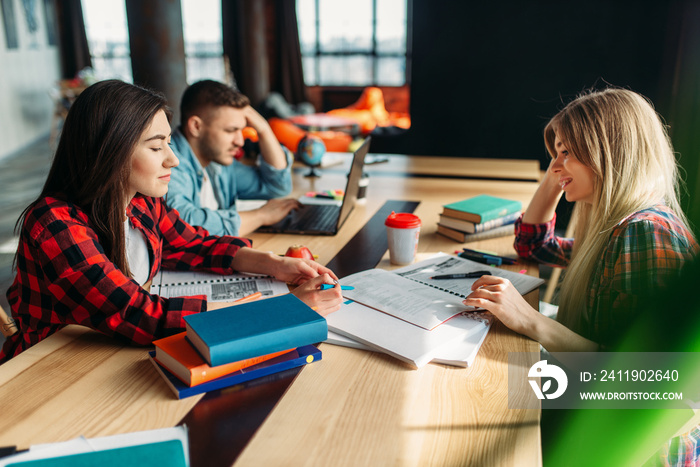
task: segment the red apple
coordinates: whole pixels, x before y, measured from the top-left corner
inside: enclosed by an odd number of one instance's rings
[[[285,254],[286,257],[304,258],[312,260],[314,259],[314,257],[310,250],[305,246],[296,244],[289,247]]]

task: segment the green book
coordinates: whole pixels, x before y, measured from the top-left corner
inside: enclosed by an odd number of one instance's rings
[[[443,214],[447,216],[472,222],[478,224],[496,219],[522,210],[522,202],[482,194],[477,196],[452,203],[443,206]]]

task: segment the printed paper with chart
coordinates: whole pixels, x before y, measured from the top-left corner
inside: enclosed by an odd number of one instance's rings
[[[199,272],[177,271],[162,271],[155,278],[150,292],[165,297],[176,297],[200,295],[205,295],[209,301],[234,301],[260,291],[265,298],[289,292],[289,288],[285,283],[270,276],[245,274],[223,275]]]
[[[363,271],[346,277],[341,280],[341,284],[353,286],[354,290],[344,291],[343,296],[398,318],[429,330],[434,328],[459,313],[476,309],[462,305],[462,301],[470,292],[470,287],[476,279],[459,279],[435,280],[429,278],[440,274],[450,274],[471,272],[483,270],[493,275],[507,278],[521,294],[525,294],[540,286],[545,281],[541,279],[485,265],[461,258],[442,254],[432,258],[390,272],[385,270],[375,269]]]

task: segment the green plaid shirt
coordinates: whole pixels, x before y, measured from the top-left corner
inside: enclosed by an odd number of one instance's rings
[[[637,304],[676,276],[685,262],[691,260],[700,250],[699,246],[691,232],[686,229],[675,214],[665,205],[656,206],[636,212],[619,222],[610,234],[609,242],[591,278],[589,298],[586,310],[570,328],[583,336],[600,344],[604,348],[613,344],[622,336],[633,318]],[[524,224],[520,218],[516,223],[516,236],[515,247],[520,256],[562,268],[569,264],[574,241],[554,236],[555,218],[544,224]]]

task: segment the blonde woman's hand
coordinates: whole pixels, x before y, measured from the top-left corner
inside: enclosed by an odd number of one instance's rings
[[[549,222],[554,216],[557,205],[563,193],[559,181],[559,175],[553,172],[552,169],[554,162],[553,158],[523,216],[522,221],[527,224],[539,224]]]
[[[526,335],[537,340],[532,334],[534,331],[536,320],[542,316],[529,305],[509,280],[494,275],[485,275],[473,283],[471,292],[463,302],[466,306],[473,306],[488,310],[513,331]]]
[[[329,274],[323,274],[305,282],[292,291],[291,293],[318,312],[321,316],[326,316],[331,313],[340,309],[343,299],[340,286],[337,283],[336,279]],[[326,290],[321,290],[322,284],[335,284],[334,288]]]
[[[540,184],[542,187],[547,189],[554,196],[561,194],[562,190],[559,181],[559,176],[557,173],[553,172],[552,168],[556,160],[552,158],[548,167]]]

